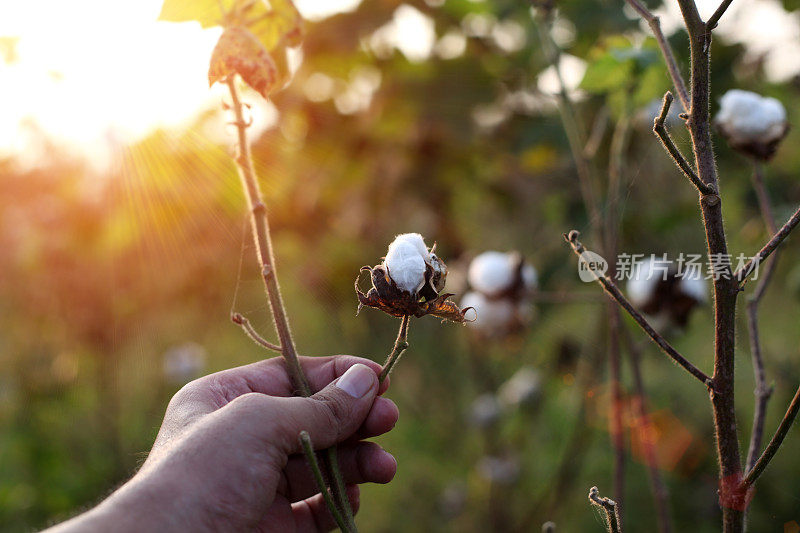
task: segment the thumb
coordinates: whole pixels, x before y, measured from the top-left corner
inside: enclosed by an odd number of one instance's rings
[[[276,441],[284,444],[286,454],[299,453],[298,434],[304,430],[308,432],[316,449],[327,448],[350,437],[362,424],[373,404],[379,388],[378,379],[374,370],[362,364],[356,364],[351,367],[339,378],[321,391],[310,397],[279,398],[284,404],[283,412],[278,415],[282,423],[276,424],[275,430],[281,432]]]

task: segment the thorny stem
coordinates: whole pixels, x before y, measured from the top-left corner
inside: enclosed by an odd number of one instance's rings
[[[609,296],[615,300],[637,323],[660,348],[665,353],[678,364],[710,389],[714,388],[712,379],[696,367],[684,357],[657,332],[652,327],[647,321],[624,296],[613,281],[606,274],[598,275],[594,272],[595,277]],[[578,239],[579,233],[574,230],[564,236],[565,240],[572,246],[574,252],[580,257],[586,250]]]
[[[253,327],[250,323],[249,320],[239,313],[231,313],[231,321],[241,326],[246,335],[257,344],[267,349],[278,352],[282,351],[281,346],[272,343],[263,338]]]
[[[240,100],[233,75],[226,80],[231,96],[238,138],[236,162],[250,214],[252,232],[261,271],[276,330],[280,340],[281,352],[285,360],[289,376],[296,391],[301,395],[306,397],[311,395],[311,389],[301,367],[290,329],[277,278],[266,209],[255,173],[246,131],[249,124],[244,118],[243,105]],[[327,449],[323,458],[324,464],[334,481],[331,488],[337,503],[347,519],[352,531],[356,529],[352,518],[352,512],[345,490],[344,482],[338,467],[338,460],[335,447]]]
[[[684,81],[671,47],[664,35],[661,29],[659,17],[654,15],[638,0],[626,0],[631,7],[648,23],[659,46],[666,63],[668,71],[683,108],[687,111],[690,107],[690,98]]]
[[[777,231],[766,245],[753,257],[744,265],[733,274],[733,278],[740,284],[740,289],[746,281],[746,280],[769,255],[774,252],[781,243],[800,222],[800,209],[799,207],[786,223]]]
[[[408,348],[409,344],[407,340],[408,329],[410,320],[410,315],[404,315],[401,320],[401,324],[399,330],[398,335],[391,353],[389,355],[379,375],[379,383],[382,383],[390,373],[404,351]]]
[[[703,195],[715,194],[714,189],[702,182],[672,140],[665,125],[665,121],[667,117],[673,97],[671,93],[667,92],[664,96],[661,110],[659,116],[655,117],[653,130],[656,135],[673,160],[679,168],[698,190]]]
[[[758,324],[758,307],[775,270],[778,259],[778,252],[775,252],[772,258],[769,262],[754,292],[747,300],[749,338],[756,385],[754,393],[756,401],[755,406],[753,424],[746,463],[746,470],[751,470],[755,464],[761,445],[768,402],[773,391],[767,384],[765,374]],[[778,230],[767,191],[764,185],[762,167],[758,161],[754,161],[754,171],[752,175],[752,184],[757,196],[761,213],[768,231],[773,234]]]
[[[312,445],[309,434],[305,431],[301,431],[298,438],[318,489],[322,495],[328,509],[341,531],[347,533],[349,530],[348,526],[335,504],[326,484]]]
[[[588,497],[591,504],[601,508],[605,511],[607,522],[607,526],[609,533],[622,533],[618,511],[618,506],[615,501],[608,498],[599,496],[599,492],[597,487],[591,487]]]
[[[800,387],[799,386],[776,432],[758,460],[742,481],[742,486],[746,489],[750,487],[758,478],[763,472],[778,450],[792,425],[800,409]]]
[[[628,352],[633,377],[635,397],[633,402],[636,413],[636,425],[639,430],[639,438],[647,465],[652,492],[658,520],[658,529],[660,533],[672,533],[672,522],[670,514],[668,493],[661,476],[657,461],[654,428],[648,409],[646,393],[641,372],[641,351],[640,346],[633,342],[627,330],[623,328],[623,334]]]

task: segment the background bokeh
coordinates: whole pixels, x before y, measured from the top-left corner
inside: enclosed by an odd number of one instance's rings
[[[610,496],[612,470],[603,315],[599,289],[578,281],[575,258],[561,237],[572,228],[591,233],[553,92],[553,76],[526,2],[419,1],[374,0],[309,24],[300,64],[291,84],[268,106],[246,92],[256,120],[254,155],[269,209],[280,279],[299,349],[304,354],[354,353],[382,361],[395,338],[397,321],[367,308],[357,318],[353,282],[360,266],[377,263],[395,233],[422,232],[456,273],[469,256],[488,249],[519,250],[538,268],[542,292],[578,295],[567,302],[540,301],[530,330],[504,342],[474,342],[469,329],[428,318],[412,321],[410,348],[394,372],[389,396],[400,406],[401,419],[393,432],[377,440],[398,458],[398,475],[390,485],[364,487],[359,523],[363,531],[537,531],[543,521],[554,520],[562,531],[602,531],[601,519],[585,500],[590,485]],[[22,122],[26,150],[7,153],[0,162],[0,530],[23,531],[43,527],[99,500],[133,473],[147,453],[170,395],[194,376],[271,356],[252,344],[228,318],[232,309],[245,314],[266,337],[274,336],[249,238],[243,199],[230,153],[231,133],[217,99],[185,126],[157,130],[118,146],[106,163],[50,134],[32,118]],[[620,250],[629,253],[700,253],[705,249],[696,196],[651,134],[654,101],[669,87],[646,31],[619,1],[579,0],[561,3],[552,36],[565,51],[564,71],[577,88],[587,64],[597,78],[573,92],[584,125],[605,124],[596,162],[604,181],[612,132],[623,119],[633,121],[626,151]],[[705,390],[645,343],[644,375],[656,426],[659,457],[678,531],[716,531],[719,527],[711,415]],[[796,1],[743,3],[721,27],[713,49],[713,112],[721,92],[738,86],[780,98],[796,124],[800,88],[788,59],[775,66],[771,47],[750,38],[753,14],[773,13],[784,25],[797,25]],[[776,385],[766,426],[771,434],[800,379],[800,269],[795,238],[789,240],[760,316],[768,379]],[[796,427],[760,482],[750,512],[752,531],[782,531],[800,518],[800,436]],[[730,250],[753,254],[767,237],[749,181],[750,164],[716,138]],[[524,365],[535,367],[543,381],[536,405],[507,412],[488,431],[470,424],[470,405],[479,394],[490,391]],[[629,414],[625,511],[628,531],[655,531],[654,510],[635,426]],[[792,131],[767,169],[767,183],[780,221],[800,203],[798,132]],[[694,314],[686,332],[669,339],[703,370],[712,369],[712,311],[707,305]],[[754,390],[744,317],[740,320],[737,373],[739,427],[743,446],[749,440]],[[610,45],[630,49],[637,63],[615,78],[601,66]],[[520,474],[486,479],[486,454],[511,458]],[[688,62],[685,33],[676,30],[670,37],[684,71]],[[682,127],[672,127],[678,146],[690,150]],[[623,360],[623,381],[631,391],[630,367]],[[784,55],[800,45],[789,40],[779,46]],[[0,68],[12,68],[16,58],[9,52]],[[764,15],[761,30],[769,34],[770,18]],[[15,104],[3,98],[0,111]],[[13,38],[2,45],[13,53]]]

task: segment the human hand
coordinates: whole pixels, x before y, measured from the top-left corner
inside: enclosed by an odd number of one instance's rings
[[[359,507],[358,484],[366,482],[388,483],[396,472],[396,460],[376,444],[361,440],[390,431],[399,415],[393,401],[377,396],[384,392],[389,383],[378,384],[379,365],[368,360],[349,356],[299,358],[313,391],[320,391],[308,398],[295,397],[283,358],[276,358],[206,376],[186,385],[171,400],[158,436],[146,462],[134,478],[89,514],[97,526],[112,523],[115,529],[202,531],[326,531],[335,527],[298,445],[299,431],[308,430],[316,450],[339,444],[339,461],[354,511]]]

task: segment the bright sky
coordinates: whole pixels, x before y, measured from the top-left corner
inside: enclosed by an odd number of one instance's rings
[[[29,135],[31,124],[101,165],[115,146],[140,138],[158,126],[178,126],[189,123],[198,110],[219,104],[225,91],[207,89],[207,63],[220,29],[203,30],[195,23],[176,24],[156,22],[162,0],[29,0],[3,3],[0,7],[0,36],[19,37],[17,62],[7,66],[0,62],[0,153],[30,154]],[[800,71],[800,16],[786,13],[777,0],[736,1],[725,15],[718,30],[721,38],[745,42],[751,52],[769,52],[766,66],[771,79],[783,80]],[[444,58],[463,52],[463,34],[445,35],[438,41],[431,20],[415,9],[403,4],[396,12],[394,19],[378,32],[371,43],[377,54],[383,43],[397,48],[412,61],[424,60],[434,51]],[[361,0],[296,0],[296,4],[305,17],[315,19],[357,7]],[[661,13],[665,31],[673,31],[679,23],[678,7],[669,1],[670,7]],[[719,0],[698,0],[702,16],[706,17],[716,8]],[[515,32],[501,31],[510,47],[516,46]],[[264,121],[271,111],[266,108],[258,112]]]
[[[94,159],[106,160],[111,146],[140,138],[158,126],[178,126],[189,121],[198,110],[221,101],[222,92],[209,90],[206,76],[210,54],[220,33],[219,29],[202,30],[198,24],[156,22],[162,0],[26,0],[2,2],[0,9],[0,36],[18,37],[17,61],[10,65],[0,64],[0,153],[23,153],[29,146],[26,132],[34,124],[58,141],[67,141],[68,145]],[[308,18],[314,19],[356,7],[361,0],[296,0],[297,8]]]

